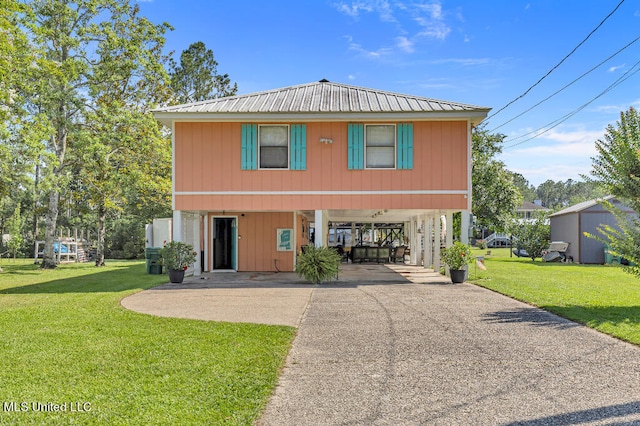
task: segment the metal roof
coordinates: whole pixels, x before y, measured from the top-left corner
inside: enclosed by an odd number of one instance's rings
[[[577,213],[599,204],[603,201],[608,201],[613,202],[613,196],[609,195],[602,198],[594,199],[582,202],[566,208],[550,215],[549,217],[554,217],[573,213]]]
[[[321,80],[317,82],[293,86],[261,92],[160,108],[153,110],[155,116],[164,121],[187,119],[229,119],[233,117],[251,115],[255,118],[293,116],[302,118],[306,115],[321,115],[326,119],[349,116],[356,114],[377,116],[406,114],[416,118],[458,119],[471,118],[476,123],[485,118],[490,108],[428,98],[363,88]]]

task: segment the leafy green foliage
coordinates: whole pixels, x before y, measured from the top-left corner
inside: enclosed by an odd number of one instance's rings
[[[171,89],[174,91],[174,103],[188,103],[235,95],[237,91],[237,83],[231,84],[228,74],[220,75],[217,71],[218,63],[214,58],[213,50],[207,49],[203,42],[197,42],[190,45],[188,49],[181,53],[179,65],[172,59],[170,64]]]
[[[23,225],[23,221],[20,210],[21,208],[19,203],[15,209],[12,217],[10,218],[8,227],[11,237],[8,243],[8,246],[12,253],[15,259],[17,253],[22,246],[24,239],[22,233]]]
[[[578,203],[606,195],[597,185],[592,182],[577,182],[570,179],[564,182],[548,180],[539,185],[535,192],[536,199],[541,200],[543,206],[552,209],[560,209]]]
[[[442,250],[441,255],[442,261],[448,266],[450,270],[461,270],[465,266],[469,264],[473,261],[471,246],[464,244],[459,241],[455,241],[451,246]]]
[[[636,109],[630,108],[627,112],[622,112],[616,126],[608,125],[604,140],[596,141],[597,156],[592,159],[591,179],[598,183],[610,194],[628,203],[629,207],[636,211],[640,211],[640,115]]]
[[[481,127],[473,129],[472,138],[472,158],[473,162],[472,177],[473,192],[472,197],[472,210],[480,225],[494,230],[501,231],[505,229],[511,221],[521,203],[522,198],[518,189],[514,182],[513,174],[506,169],[504,163],[493,158],[501,152],[501,144],[506,136],[501,134],[490,134]]]
[[[138,123],[133,122],[136,114],[141,114],[147,106],[167,98],[167,77],[164,68],[165,58],[162,53],[165,32],[169,24],[155,25],[139,15],[139,7],[128,0],[77,0],[73,1],[21,1],[24,11],[19,15],[29,37],[30,51],[34,52],[33,66],[26,67],[30,84],[24,92],[31,120],[39,122],[36,128],[47,129],[49,134],[42,134],[39,142],[46,155],[39,155],[43,180],[42,187],[49,191],[45,238],[46,242],[43,267],[55,268],[52,247],[56,232],[60,199],[69,186],[80,185],[84,191],[92,191],[91,201],[98,217],[98,251],[102,259],[106,215],[110,209],[121,203],[121,192],[113,189],[123,187],[119,176],[126,176],[126,171],[136,167],[134,160],[123,164],[122,158],[128,158],[123,146],[134,131],[138,134],[139,142],[144,142]],[[84,183],[74,183],[79,177],[87,179]],[[72,173],[73,168],[80,173]]]
[[[305,251],[297,256],[296,273],[311,283],[318,283],[331,280],[337,275],[341,259],[339,254],[333,248],[327,247],[322,247],[308,246]]]
[[[163,246],[159,253],[163,263],[167,270],[177,270],[186,269],[195,263],[197,252],[195,252],[192,245],[176,241],[171,241]]]
[[[511,232],[514,238],[517,247],[526,250],[533,262],[537,258],[542,257],[543,251],[549,247],[550,235],[550,226],[548,216],[544,211],[536,211],[531,220],[526,221],[512,225]]]
[[[627,112],[622,112],[616,126],[608,125],[604,140],[597,140],[596,145],[598,155],[592,159],[591,179],[596,182],[609,193],[636,212],[640,212],[640,115],[634,108],[630,108]],[[599,229],[615,254],[624,257],[636,265],[625,269],[640,278],[640,231],[640,220],[635,216],[631,216],[612,203],[603,202],[616,218],[619,229],[608,226],[604,226]]]

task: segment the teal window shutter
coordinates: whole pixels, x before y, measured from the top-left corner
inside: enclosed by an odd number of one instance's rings
[[[413,127],[412,123],[401,123],[397,125],[397,169],[413,169]]]
[[[257,170],[257,156],[258,152],[257,147],[257,124],[242,124],[242,131],[241,168],[243,170]]]
[[[355,170],[364,169],[364,125],[360,123],[350,123],[348,126],[348,170]]]
[[[290,129],[290,170],[306,170],[306,124],[293,124]]]

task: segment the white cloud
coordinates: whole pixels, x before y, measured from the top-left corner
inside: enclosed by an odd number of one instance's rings
[[[434,39],[444,41],[451,32],[451,27],[447,24],[447,19],[451,14],[444,11],[439,1],[427,0],[418,0],[413,3],[405,3],[393,0],[359,0],[357,1],[332,3],[334,7],[341,13],[357,20],[364,14],[375,14],[381,23],[394,23],[393,28],[385,27],[380,34],[389,34],[390,39],[386,42],[386,46],[375,50],[369,50],[363,49],[361,44],[350,40],[349,49],[359,52],[367,57],[376,58],[397,52],[405,54],[411,54],[416,52],[416,46],[421,39]]]
[[[597,155],[595,141],[604,137],[605,130],[556,130],[552,129],[539,138],[529,142],[525,145],[512,148],[505,148],[504,152],[498,157],[505,162],[509,170],[522,174],[532,184],[537,185],[549,179],[556,181],[569,179],[580,180],[580,175],[588,174],[591,169],[592,157]]]
[[[405,37],[404,36],[400,36],[396,38],[396,44],[401,50],[406,52],[409,53],[413,53],[415,49],[414,48],[414,43]]]
[[[366,49],[358,43],[354,42],[351,36],[346,37],[349,41],[349,49],[356,52],[365,57],[372,59],[378,59],[391,53],[391,50],[388,48],[381,48],[377,50],[370,50]]]
[[[620,69],[622,69],[627,65],[625,64],[621,64],[623,65],[613,66],[608,69],[608,72],[614,72]]]
[[[602,105],[594,109],[596,112],[600,112],[619,115],[620,112],[628,110],[630,106],[636,107],[640,107],[640,99],[633,101],[628,104],[620,105]]]
[[[549,157],[555,159],[561,157],[566,158],[589,157],[596,154],[595,146],[594,142],[604,136],[604,130],[592,131],[585,130],[567,131],[561,131],[552,129],[541,136],[536,140],[528,143],[535,146],[525,146],[513,149],[505,149],[509,156],[542,157]]]
[[[361,12],[371,12],[373,9],[371,5],[366,2],[352,2],[351,4],[343,2],[341,3],[334,3],[334,7],[340,12],[354,18],[358,18]]]
[[[451,31],[451,28],[447,25],[441,4],[437,3],[428,3],[415,5],[414,14],[414,20],[423,29],[416,35],[430,38],[434,38],[444,40]]]
[[[525,177],[531,185],[538,186],[542,183],[548,180],[557,181],[565,181],[569,179],[576,181],[582,181],[581,175],[588,175],[591,169],[591,162],[583,164],[575,164],[549,163],[542,166],[537,166],[509,167],[508,163],[507,167],[510,171],[518,173]]]

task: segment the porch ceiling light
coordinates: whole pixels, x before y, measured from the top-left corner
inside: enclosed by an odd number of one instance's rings
[[[331,144],[333,143],[333,139],[329,138],[320,138],[320,142],[324,144]]]

